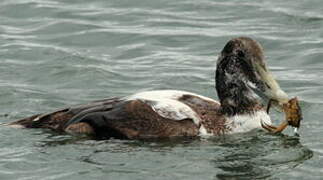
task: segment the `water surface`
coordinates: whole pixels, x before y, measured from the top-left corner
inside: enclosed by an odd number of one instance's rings
[[[0,179],[34,179],[178,179],[321,179],[323,175],[323,137],[321,113],[323,109],[323,96],[321,91],[323,76],[323,2],[319,0],[304,1],[300,0],[244,1],[188,0],[179,1],[163,0],[156,1],[146,0],[98,0],[94,1],[64,0],[1,0],[0,8],[0,122],[6,122],[37,113],[54,110],[58,108],[113,96],[121,96],[144,90],[165,89],[180,89],[197,93],[217,99],[214,88],[214,73],[217,55],[229,39],[239,36],[249,36],[259,41],[264,47],[268,64],[284,90],[289,94],[300,98],[304,116],[300,137],[294,137],[290,129],[283,135],[271,135],[261,131],[254,131],[250,133],[204,139],[181,139],[142,141],[122,141],[118,140],[96,141],[81,139],[42,130],[19,130],[0,126]],[[282,118],[278,113],[272,113],[276,123]]]

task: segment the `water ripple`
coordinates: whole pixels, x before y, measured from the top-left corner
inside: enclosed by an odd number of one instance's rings
[[[216,98],[214,87],[214,74],[217,56],[227,41],[233,37],[242,36],[249,36],[259,40],[264,47],[268,64],[284,90],[291,96],[298,96],[301,100],[304,116],[300,140],[287,136],[273,136],[259,132],[248,134],[210,139],[161,141],[144,142],[140,141],[123,141],[115,140],[99,142],[78,139],[45,131],[10,129],[0,126],[1,154],[0,179],[100,179],[108,177],[112,179],[220,179],[244,178],[249,179],[261,178],[274,179],[316,179],[322,175],[322,144],[320,140],[322,123],[320,119],[323,108],[322,83],[322,54],[323,34],[321,28],[323,24],[322,0],[302,1],[303,0],[242,1],[186,0],[178,2],[167,0],[154,1],[146,0],[119,1],[53,0],[2,0],[0,4],[0,112],[1,122],[6,122],[29,115],[107,97],[128,95],[137,91],[157,89],[180,89],[194,92]]]

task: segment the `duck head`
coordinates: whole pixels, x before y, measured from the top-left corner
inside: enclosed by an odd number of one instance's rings
[[[281,109],[283,103],[288,102],[288,96],[281,88],[266,65],[262,46],[256,41],[247,37],[241,37],[230,40],[224,47],[217,61],[216,78],[216,88],[221,104],[223,112],[227,114],[232,115],[253,111],[260,105],[259,96],[268,98],[275,102],[276,108]]]

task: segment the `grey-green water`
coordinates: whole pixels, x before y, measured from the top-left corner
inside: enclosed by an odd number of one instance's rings
[[[120,96],[144,90],[161,89],[180,89],[194,92],[217,99],[214,88],[214,72],[217,55],[229,39],[239,36],[249,36],[258,40],[264,46],[269,66],[282,86],[289,94],[300,98],[304,116],[299,138],[292,136],[291,130],[285,132],[285,135],[271,135],[261,131],[207,139],[177,139],[154,141],[122,141],[118,140],[100,141],[83,140],[42,130],[0,127],[0,179],[70,179],[231,179],[323,179],[323,133],[322,129],[323,95],[321,89],[323,85],[323,0],[270,0],[217,1],[213,0],[184,0],[180,1],[168,0],[98,0],[94,1],[76,0],[0,0],[0,122],[7,122],[36,113],[43,112],[70,105],[113,96]],[[273,113],[273,118],[277,121],[283,117]]]

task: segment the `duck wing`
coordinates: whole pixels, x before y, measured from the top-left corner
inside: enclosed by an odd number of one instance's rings
[[[82,124],[88,124],[94,129],[96,137],[105,139],[110,137],[131,139],[164,137],[181,136],[197,136],[199,127],[191,119],[178,113],[176,117],[180,117],[182,119],[173,119],[168,116],[164,116],[165,114],[160,115],[160,108],[156,110],[151,106],[150,102],[139,100],[131,100],[129,101],[124,101],[117,104],[111,109],[107,110],[91,112],[87,113],[82,116],[78,115],[71,119],[66,125],[66,129],[72,126]],[[172,114],[175,112],[170,112],[167,114]],[[163,113],[167,113],[165,110]]]

